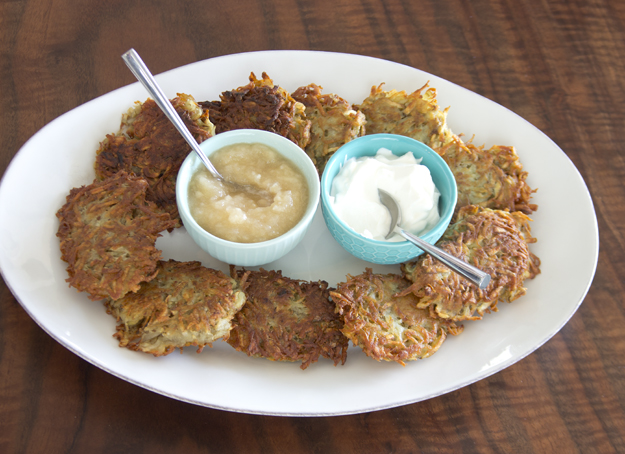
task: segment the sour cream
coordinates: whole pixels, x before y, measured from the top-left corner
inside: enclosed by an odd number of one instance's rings
[[[422,159],[416,159],[412,153],[407,153],[399,157],[394,155],[389,149],[380,148],[375,156],[349,159],[343,166],[333,181],[330,196],[330,201],[338,217],[356,232],[368,238],[383,241],[405,241],[399,234],[385,240],[390,224],[390,215],[379,199],[378,188],[385,190],[392,195],[399,204],[402,214],[401,228],[416,235],[421,235],[436,225],[440,218],[438,207],[440,193],[433,182],[429,169],[420,163]]]

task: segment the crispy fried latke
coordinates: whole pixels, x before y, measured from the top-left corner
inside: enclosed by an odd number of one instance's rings
[[[382,85],[373,87],[370,94],[358,108],[365,114],[367,134],[378,133],[391,133],[411,137],[431,147],[446,161],[456,178],[458,189],[458,208],[467,205],[478,205],[488,208],[523,212],[530,215],[538,206],[529,202],[533,191],[526,182],[527,175],[513,147],[503,146],[494,146],[488,150],[464,142],[450,130],[446,120],[448,109],[441,110],[436,99],[436,90],[426,85],[410,94],[403,91],[392,90],[388,92],[382,90]]]
[[[154,247],[160,232],[175,225],[167,213],[159,213],[154,204],[145,200],[148,184],[146,180],[121,172],[103,181],[71,190],[64,205],[56,214],[60,222],[57,235],[60,239],[61,258],[68,263],[67,271],[69,275],[67,282],[77,290],[88,292],[91,300],[106,298],[118,299],[127,293],[138,290],[140,283],[154,278],[157,272],[156,265],[162,253]]]
[[[159,209],[169,214],[176,222],[176,228],[182,225],[178,212],[175,196],[175,185],[178,171],[183,161],[191,151],[190,147],[153,100],[149,99],[143,103],[137,102],[122,118],[122,122],[119,133],[107,135],[97,151],[95,170],[97,178],[102,180],[122,170],[144,178],[149,184],[147,199],[155,203]],[[180,94],[170,101],[198,143],[214,135],[215,129],[208,116],[208,111],[201,108],[190,95]]]
[[[437,148],[449,142],[453,135],[446,123],[447,110],[441,111],[436,100],[436,89],[429,88],[427,84],[409,95],[404,91],[391,90],[387,92],[382,89],[383,84],[372,87],[370,95],[356,108],[363,112],[366,118],[366,134],[387,133],[407,136],[419,141],[433,148]]]
[[[215,125],[217,133],[238,129],[260,129],[276,133],[289,139],[302,148],[306,147],[310,141],[310,121],[306,118],[304,105],[296,100],[285,90],[274,83],[270,77],[263,71],[261,79],[257,79],[252,71],[249,77],[250,82],[246,85],[230,91],[226,91],[221,94],[219,101],[208,101],[199,103],[205,108],[209,110],[211,120]]]
[[[332,360],[335,365],[345,363],[348,345],[348,341],[341,333],[342,322],[335,312],[335,306],[329,299],[328,285],[325,281],[311,282],[298,281],[282,276],[281,271],[245,271],[232,268],[230,273],[240,281],[247,297],[247,302],[243,308],[235,317],[228,341],[236,350],[244,352],[249,356],[266,358],[275,361],[302,361],[301,369],[305,369],[321,356]]]
[[[364,135],[365,131],[365,117],[363,113],[355,110],[349,102],[335,94],[322,94],[322,87],[312,83],[307,86],[301,87],[292,93],[293,98],[306,106],[306,116],[311,122],[311,139],[305,150],[317,168],[319,175],[323,173],[326,163],[338,148],[357,137]]]
[[[367,268],[365,273],[355,277],[349,276],[347,282],[339,283],[336,290],[330,292],[331,296],[344,320],[343,334],[355,344],[360,346],[366,355],[376,360],[395,361],[403,365],[408,361],[426,358],[436,352],[446,338],[448,333],[455,335],[461,333],[464,328],[450,321],[431,316],[428,310],[417,307],[417,299],[411,292],[400,296],[396,295],[410,286],[410,282],[399,275],[391,274],[373,274],[371,269]]]
[[[540,260],[529,251],[528,244],[537,241],[531,236],[529,224],[530,218],[523,213],[486,209],[475,206],[466,206],[459,210],[456,220],[451,224],[437,245],[447,252],[472,264],[491,275],[491,280],[487,288],[483,291],[429,255],[424,253],[416,261],[401,265],[403,273],[413,284],[400,293],[413,294],[418,298],[417,308],[429,308],[431,315],[454,321],[481,319],[485,312],[497,311],[497,302],[511,302],[525,294],[524,280],[533,278],[540,273]]]
[[[447,163],[454,174],[458,189],[458,208],[469,205],[474,205],[501,210],[518,211],[530,214],[537,209],[537,205],[529,202],[532,196],[533,191],[526,182],[527,175],[513,147],[496,145],[488,149],[477,147],[470,143],[463,143],[460,138],[454,137],[452,141],[446,145],[436,149]]]
[[[227,339],[231,326],[231,321],[235,314],[245,303],[245,295],[236,281],[220,271],[203,267],[200,262],[180,262],[171,260],[159,262],[155,279],[143,284],[136,293],[131,293],[115,301],[108,299],[105,303],[108,312],[116,318],[118,322],[115,338],[119,340],[119,346],[159,356],[163,356],[183,347],[196,346],[198,354],[204,347],[221,338]]]

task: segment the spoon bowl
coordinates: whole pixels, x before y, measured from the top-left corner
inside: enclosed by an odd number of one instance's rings
[[[428,146],[409,137],[390,134],[370,134],[353,140],[342,146],[329,160],[322,175],[321,190],[322,213],[326,224],[332,236],[342,248],[354,256],[367,262],[385,265],[392,265],[408,262],[424,252],[419,248],[415,248],[413,244],[407,241],[386,241],[373,239],[360,234],[346,224],[334,209],[332,189],[334,179],[344,165],[351,159],[375,156],[379,148],[386,148],[398,156],[410,153],[429,169],[433,181],[440,193],[439,204],[440,221],[421,238],[433,245],[440,238],[449,224],[457,201],[457,187],[453,174],[443,159]]]
[[[219,261],[229,264],[241,266],[258,266],[270,264],[290,252],[303,239],[311,224],[319,203],[319,178],[317,170],[305,151],[288,139],[280,135],[265,130],[237,129],[218,134],[202,142],[200,146],[203,154],[208,157],[224,147],[234,144],[263,144],[274,149],[301,171],[305,178],[308,186],[308,200],[304,215],[294,227],[285,233],[271,240],[252,243],[239,243],[223,239],[212,234],[199,225],[192,214],[189,199],[189,183],[202,164],[196,154],[190,153],[181,165],[176,182],[176,199],[179,212],[187,233],[200,248]]]

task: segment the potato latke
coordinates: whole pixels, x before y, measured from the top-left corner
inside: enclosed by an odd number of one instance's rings
[[[109,299],[105,303],[108,312],[116,318],[118,322],[116,335],[120,346],[158,356],[164,356],[179,348],[195,345],[200,353],[204,347],[221,338],[226,339],[231,328],[231,321],[234,315],[245,304],[245,295],[236,281],[220,271],[203,267],[200,262],[180,262],[171,260],[158,262],[156,278],[142,285],[136,293],[130,293],[120,299],[114,301]]]
[[[142,103],[138,103],[123,116],[120,132],[107,135],[97,151],[95,170],[97,178],[102,180],[122,170],[144,178],[149,184],[147,199],[155,203],[159,209],[170,214],[171,218],[176,221],[176,228],[182,225],[178,212],[175,195],[175,187],[178,171],[183,161],[191,151],[190,147],[153,100],[149,99]],[[195,139],[200,143],[214,134],[214,127],[208,117],[208,111],[202,109],[190,95],[179,94],[171,102]]]
[[[232,273],[241,283],[247,297],[247,302],[241,311],[235,316],[228,343],[239,351],[245,352],[249,356],[261,357],[276,361],[302,361],[301,368],[305,369],[321,356],[332,360],[335,365],[345,363],[348,345],[348,341],[341,332],[342,323],[335,311],[335,305],[329,299],[328,285],[325,281],[311,282],[298,281],[282,276],[281,271],[251,271],[237,270],[233,268]]]
[[[372,87],[370,95],[359,105],[355,107],[364,113],[366,120],[366,134],[387,133],[407,136],[419,141],[435,149],[444,145],[450,141],[453,136],[446,123],[446,117],[447,111],[440,111],[436,98],[436,90],[425,85],[411,94],[396,90],[386,91],[382,89],[383,84]]]
[[[355,110],[350,103],[335,94],[321,94],[322,88],[313,83],[298,89],[292,93],[292,97],[306,106],[305,117],[311,121],[311,139],[305,150],[312,160],[321,176],[327,162],[337,149],[346,143],[364,134],[365,130],[365,117],[363,113]]]
[[[488,149],[477,147],[470,143],[465,143],[455,136],[452,141],[445,146],[435,149],[447,163],[454,174],[458,189],[458,208],[469,205],[476,205],[488,208],[513,211],[519,211],[530,214],[537,209],[537,205],[529,202],[533,192],[526,182],[527,174],[524,170],[514,147],[496,145]]]
[[[304,105],[294,99],[286,90],[274,84],[271,78],[263,71],[261,79],[257,79],[252,72],[249,77],[250,82],[246,85],[230,91],[226,91],[221,94],[219,101],[206,101],[199,104],[209,110],[211,120],[215,126],[217,133],[238,129],[260,129],[276,133],[289,139],[304,149],[310,141],[310,121],[306,118]]]
[[[159,213],[153,203],[146,201],[147,182],[143,179],[129,175],[122,171],[103,181],[96,181],[90,185],[72,189],[66,199],[66,203],[56,214],[60,222],[57,235],[60,239],[61,258],[68,263],[69,285],[87,293],[92,300],[106,298],[119,299],[127,293],[138,290],[140,283],[154,278],[157,272],[156,265],[162,253],[154,247],[160,232],[175,225],[167,213]]]
[[[396,295],[410,286],[410,282],[399,275],[391,274],[375,274],[368,268],[363,274],[354,277],[349,276],[346,282],[337,284],[337,290],[329,292],[344,320],[343,334],[362,349],[365,354],[376,360],[395,361],[403,365],[408,361],[426,358],[436,352],[446,338],[447,334],[459,334],[463,328],[450,321],[434,317],[425,309],[418,308],[418,300],[413,294],[407,293],[401,296]]]
[[[431,314],[446,319],[456,321],[481,319],[484,313],[497,310],[496,306],[499,301],[510,302],[525,294],[526,290],[523,286],[525,279],[531,279],[540,273],[540,260],[529,251],[528,244],[536,241],[530,234],[529,219],[524,213],[486,209],[475,206],[466,206],[459,210],[456,220],[451,224],[436,246],[490,274],[491,280],[487,288],[482,290],[428,254],[423,254],[416,261],[401,265],[404,274],[413,284],[400,293],[405,294],[412,293],[418,298],[417,307],[431,310]]]

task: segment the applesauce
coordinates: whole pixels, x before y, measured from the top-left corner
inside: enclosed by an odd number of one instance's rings
[[[293,163],[271,147],[260,143],[239,143],[226,146],[211,154],[210,159],[214,166],[226,180],[245,185],[252,185],[268,191],[273,197],[273,201],[260,200],[252,194],[241,192],[233,192],[202,166],[192,175],[188,188],[189,206],[191,214],[198,224],[208,232],[222,239],[242,243],[253,243],[265,241],[275,238],[285,233],[295,226],[303,216],[307,208],[309,188],[305,176]]]

